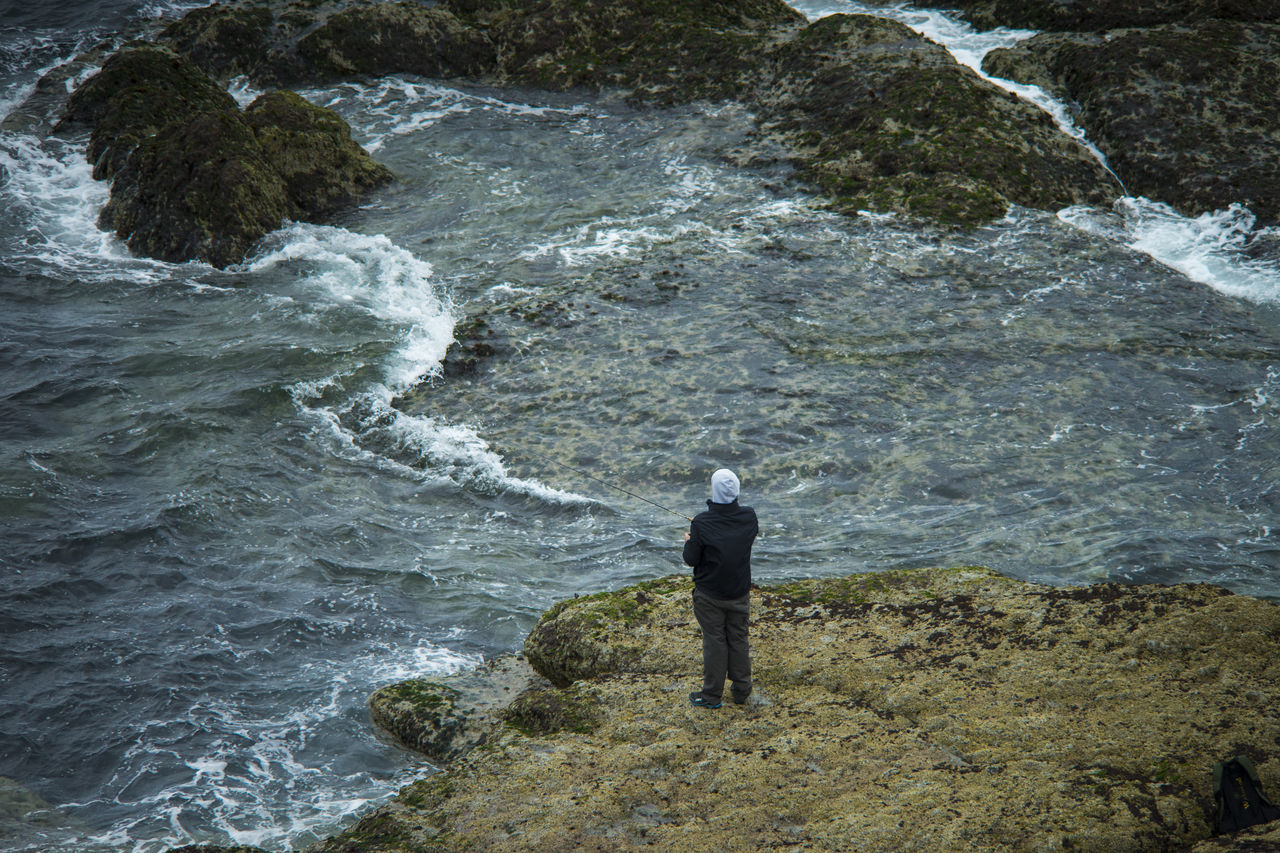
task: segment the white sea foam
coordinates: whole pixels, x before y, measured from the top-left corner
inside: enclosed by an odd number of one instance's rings
[[[9,250],[10,261],[25,261],[57,278],[76,276],[92,280],[123,279],[141,283],[154,281],[169,274],[174,265],[132,256],[116,235],[98,228],[96,219],[109,194],[107,182],[94,181],[83,145],[70,144],[57,139],[41,140],[26,134],[7,134],[0,136],[0,169],[5,179],[0,192],[7,214],[22,221],[26,236]]]
[[[1246,251],[1251,240],[1278,236],[1274,230],[1256,230],[1256,219],[1248,209],[1238,205],[1193,217],[1182,216],[1167,205],[1142,198],[1126,198],[1118,200],[1112,212],[1084,206],[1067,208],[1058,214],[1061,220],[1083,231],[1122,243],[1146,254],[1192,279],[1227,295],[1263,304],[1280,304],[1280,263],[1273,259],[1252,259]]]
[[[480,110],[530,117],[586,115],[585,107],[578,106],[558,107],[540,106],[505,100],[402,77],[387,77],[368,83],[346,83],[333,88],[302,91],[303,96],[314,102],[336,110],[345,115],[367,150],[376,152],[392,138],[413,133],[432,126],[450,116]]]
[[[438,292],[431,265],[381,235],[360,235],[341,228],[297,223],[268,236],[260,253],[241,268],[256,274],[284,267],[298,270],[301,293],[315,299],[309,309],[317,314],[335,310],[361,312],[384,324],[397,339],[381,366],[382,381],[360,384],[357,365],[349,375],[299,381],[290,390],[298,409],[315,419],[317,435],[333,453],[402,476],[429,481],[445,480],[488,493],[511,492],[554,503],[581,503],[588,499],[509,475],[502,460],[470,426],[450,423],[430,416],[409,414],[393,406],[395,397],[440,374],[443,360],[453,339],[454,311],[448,299]]]
[[[284,713],[262,717],[228,699],[207,699],[193,705],[180,720],[152,720],[141,724],[149,735],[126,751],[116,775],[107,786],[116,807],[129,806],[130,817],[86,842],[144,853],[154,853],[193,841],[187,826],[208,826],[234,843],[285,849],[297,840],[321,835],[353,815],[390,797],[396,789],[421,771],[413,766],[402,769],[394,779],[375,778],[362,770],[333,767],[333,756],[311,744],[333,728],[348,707],[379,685],[415,677],[438,677],[477,667],[482,657],[459,653],[423,639],[408,647],[378,649],[354,660],[316,662],[308,666],[316,671],[313,683],[331,685]],[[165,746],[172,738],[185,743],[191,730],[209,733],[203,751],[183,755]],[[70,803],[61,808],[71,815],[94,803]],[[156,767],[169,768],[164,777],[156,775]],[[185,766],[185,775],[173,772]]]

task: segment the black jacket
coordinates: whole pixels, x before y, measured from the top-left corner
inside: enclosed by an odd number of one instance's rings
[[[759,531],[757,516],[751,507],[740,506],[736,500],[729,504],[719,504],[707,501],[708,510],[699,514],[692,520],[689,539],[684,543],[683,556],[684,562],[693,568],[695,586],[709,596],[719,599],[736,599],[748,594],[751,582],[750,556],[752,545]]]

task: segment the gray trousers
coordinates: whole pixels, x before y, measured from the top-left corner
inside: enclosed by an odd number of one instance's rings
[[[726,675],[732,682],[732,692],[735,702],[745,702],[752,689],[748,634],[749,618],[749,594],[738,599],[726,600],[714,598],[695,588],[693,595],[693,610],[702,632],[704,680],[701,693],[709,700],[719,701],[722,697]]]

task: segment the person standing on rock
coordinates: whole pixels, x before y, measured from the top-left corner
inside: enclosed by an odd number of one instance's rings
[[[726,674],[732,683],[731,692],[735,703],[744,705],[752,690],[748,634],[751,548],[759,530],[758,519],[753,508],[739,505],[740,481],[732,471],[721,468],[711,476],[711,498],[707,503],[708,509],[693,518],[683,546],[683,561],[693,568],[694,583],[693,608],[702,633],[704,679],[702,689],[689,695],[694,706],[712,709],[721,707]]]

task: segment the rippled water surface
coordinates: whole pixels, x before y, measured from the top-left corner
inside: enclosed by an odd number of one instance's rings
[[[280,850],[304,846],[429,768],[370,729],[363,701],[376,686],[412,675],[446,673],[516,648],[541,611],[556,599],[680,571],[678,542],[715,466],[735,467],[764,527],[755,562],[758,581],[928,565],[987,564],[1016,577],[1052,583],[1212,581],[1252,595],[1280,596],[1277,398],[1280,387],[1280,272],[1198,249],[1195,241],[1238,224],[1178,219],[1181,253],[1215,269],[1196,280],[1155,259],[1131,229],[1141,200],[1112,211],[1021,212],[973,233],[936,232],[881,217],[832,216],[778,172],[742,172],[723,159],[750,131],[749,115],[723,105],[641,111],[615,100],[490,90],[398,79],[304,93],[346,115],[358,137],[400,180],[336,223],[285,227],[242,267],[225,271],[137,260],[92,225],[107,192],[90,179],[81,144],[7,133],[0,142],[0,461],[0,806],[36,795],[50,806],[16,819],[0,807],[0,847],[19,850],[159,849],[191,841],[253,843]],[[441,367],[452,338],[479,335],[496,353],[466,371]]]

